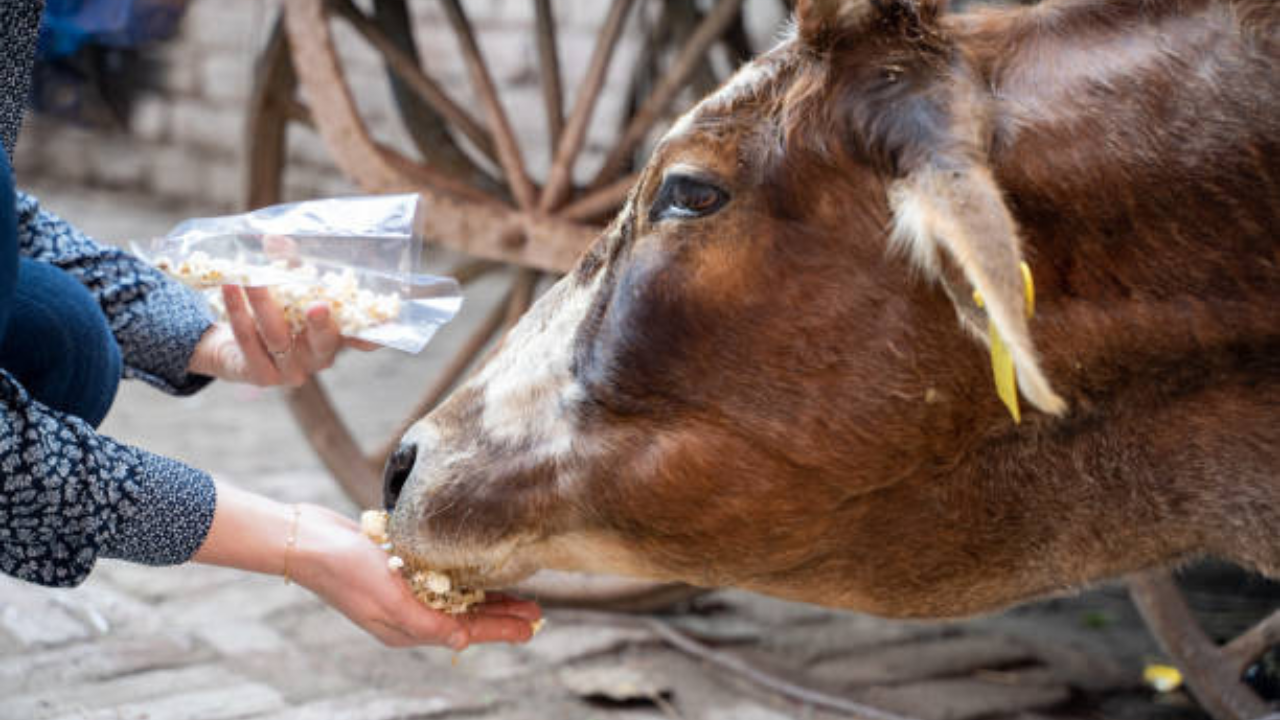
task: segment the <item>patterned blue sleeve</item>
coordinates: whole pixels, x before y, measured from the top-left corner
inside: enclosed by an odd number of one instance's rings
[[[17,192],[18,245],[21,255],[58,266],[78,279],[98,300],[122,352],[126,377],[137,378],[172,394],[185,395],[193,393],[205,386],[211,378],[189,374],[186,370],[195,346],[212,322],[203,298],[123,250],[98,244],[52,213],[42,210],[34,197]]]
[[[11,376],[0,369],[0,571],[39,584],[64,587],[77,585],[85,579],[99,556],[155,565],[187,562],[203,542],[212,521],[216,499],[214,482],[208,475],[185,465],[103,437],[78,418],[52,410],[35,401]]]

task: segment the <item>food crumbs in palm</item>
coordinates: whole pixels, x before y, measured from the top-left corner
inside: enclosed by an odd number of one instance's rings
[[[482,589],[466,587],[456,582],[447,570],[423,567],[394,554],[388,558],[388,568],[403,574],[415,596],[428,607],[453,615],[466,613],[472,606],[484,601],[486,592]],[[389,554],[394,552],[394,547],[387,534],[388,512],[369,509],[361,514],[360,523],[362,533]]]

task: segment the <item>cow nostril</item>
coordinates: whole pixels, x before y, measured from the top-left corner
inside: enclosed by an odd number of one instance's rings
[[[417,450],[416,444],[401,444],[388,458],[384,471],[384,505],[388,511],[393,509],[404,486],[411,473],[416,460]]]

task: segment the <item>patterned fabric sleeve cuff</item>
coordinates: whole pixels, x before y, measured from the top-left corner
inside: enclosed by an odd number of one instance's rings
[[[213,378],[187,372],[191,357],[198,343],[213,322],[202,299],[188,288],[165,278],[131,311],[129,323],[114,329],[122,348],[127,348],[125,376],[142,380],[168,393],[176,395],[190,395],[205,387]],[[159,323],[163,327],[154,327],[150,323]]]
[[[150,565],[173,565],[187,562],[202,545],[211,525],[216,502],[216,488],[211,476],[174,460],[139,451],[143,458],[142,475],[136,479],[137,493],[127,515],[119,517],[112,537],[101,550],[101,556]]]

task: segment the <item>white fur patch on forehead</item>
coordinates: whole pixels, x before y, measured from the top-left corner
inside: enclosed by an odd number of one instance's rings
[[[597,273],[589,284],[579,285],[566,278],[557,283],[510,332],[499,351],[467,385],[481,390],[484,401],[481,430],[487,441],[517,444],[544,459],[560,457],[571,451],[574,437],[571,410],[586,394],[572,375],[574,341],[579,327],[586,317],[601,286],[604,273]]]
[[[688,110],[674,123],[665,135],[662,142],[666,143],[691,131],[696,117],[703,112],[729,109],[742,98],[755,95],[764,84],[772,80],[779,72],[780,64],[775,57],[776,49],[744,65],[719,88]]]

